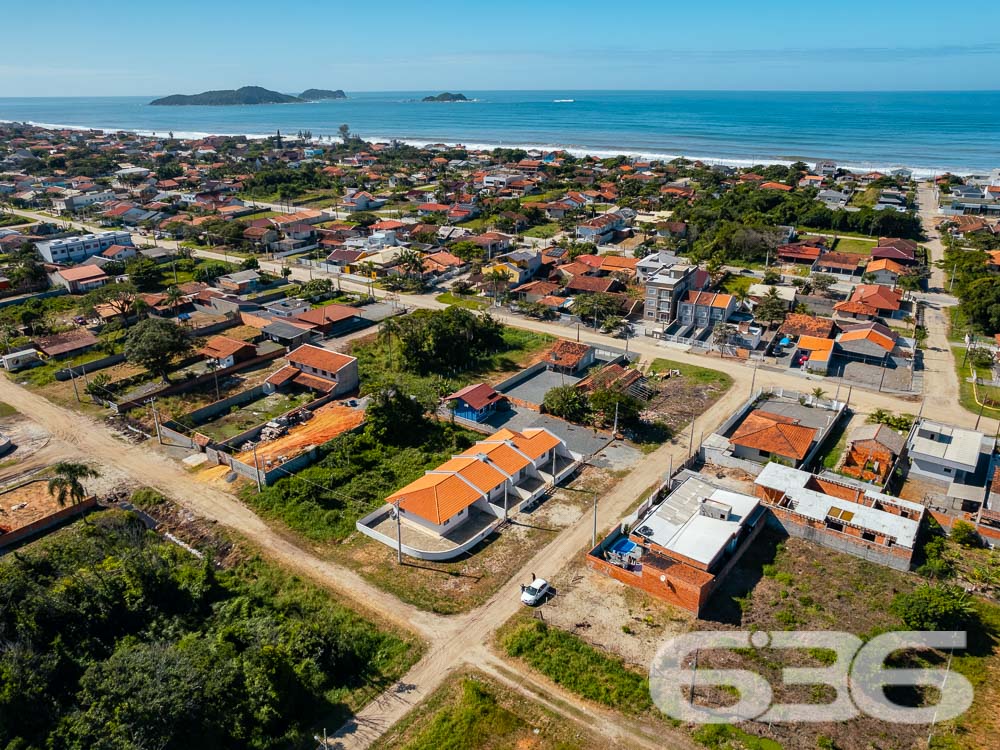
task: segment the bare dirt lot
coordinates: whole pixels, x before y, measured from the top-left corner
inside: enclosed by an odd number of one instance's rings
[[[654,598],[637,589],[586,568],[582,552],[553,582],[557,594],[538,611],[546,623],[574,633],[590,644],[621,657],[625,662],[646,669],[665,638],[691,629],[695,619],[690,613]]]
[[[364,420],[364,410],[357,408],[349,407],[337,402],[332,402],[321,407],[314,412],[312,418],[305,422],[291,427],[285,435],[272,441],[259,443],[256,452],[258,461],[265,465],[269,462],[281,462],[298,455],[310,447],[322,445],[339,435],[360,425]],[[254,458],[254,451],[246,451],[235,455],[238,460],[252,465]]]
[[[48,492],[46,481],[40,480],[27,483],[16,488],[0,494],[0,529],[7,532],[21,528],[53,514],[63,509]]]

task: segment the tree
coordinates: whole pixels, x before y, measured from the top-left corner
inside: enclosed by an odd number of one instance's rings
[[[292,269],[287,265],[283,265],[280,272],[281,276],[286,282],[292,274]]]
[[[832,275],[820,273],[816,273],[811,276],[811,282],[813,289],[825,296],[836,282],[836,278]]]
[[[719,350],[724,357],[727,349],[736,333],[736,328],[732,325],[721,321],[716,323],[713,329],[713,343]]]
[[[619,425],[633,425],[639,423],[642,405],[638,399],[629,394],[605,388],[596,390],[591,395],[589,401],[590,408],[594,414],[596,422],[604,426],[611,426],[615,423],[616,412]]]
[[[351,139],[351,134],[349,125],[345,123],[346,124],[341,124],[338,128],[338,133],[344,144],[347,145]]]
[[[124,351],[127,361],[142,366],[152,373],[160,376],[164,382],[169,382],[168,374],[171,361],[176,357],[189,351],[192,345],[179,326],[165,319],[151,317],[140,322],[133,328],[126,341]]]
[[[573,301],[572,312],[584,320],[590,320],[596,326],[598,322],[617,314],[620,308],[618,300],[609,293],[585,293],[576,296]]]
[[[121,317],[122,321],[126,322],[128,318],[135,309],[138,291],[135,285],[130,282],[120,282],[109,284],[91,291],[84,297],[83,304],[86,310],[93,310],[100,305],[105,305]]]
[[[822,387],[817,387],[812,390],[811,394],[814,398],[819,400],[824,398],[826,396],[826,392]]]
[[[755,309],[755,317],[771,325],[784,319],[787,313],[787,306],[784,300],[780,297],[776,287],[771,286]]]
[[[890,607],[891,611],[898,616],[909,629],[923,631],[946,630],[964,630],[977,619],[967,591],[951,586],[933,586],[925,584],[908,593],[897,594]]]
[[[573,385],[566,385],[553,388],[547,391],[544,397],[542,406],[546,412],[570,421],[581,423],[586,422],[589,412],[589,404],[582,392]]]
[[[388,386],[382,388],[372,395],[366,410],[366,432],[379,443],[395,445],[403,445],[419,441],[425,430],[427,422],[424,412],[424,407],[414,398],[395,386]]]
[[[225,263],[210,261],[200,265],[193,271],[193,278],[197,281],[210,284],[214,282],[221,276],[225,275],[229,272],[229,268]]]
[[[87,464],[70,462],[58,462],[52,468],[54,475],[49,481],[47,487],[49,494],[54,497],[60,506],[64,507],[68,504],[75,506],[82,502],[87,495],[82,480],[100,477],[96,470]]]
[[[176,285],[172,285],[164,292],[164,301],[173,313],[184,299],[184,294]]]
[[[455,243],[448,247],[448,251],[465,262],[469,262],[482,259],[484,254],[482,248],[472,241],[464,240]]]
[[[256,256],[251,255],[244,259],[241,264],[241,270],[258,270],[260,266],[259,262]]]
[[[505,271],[500,268],[494,268],[484,274],[483,279],[489,286],[492,291],[494,300],[499,304],[501,289],[506,289],[510,282],[510,277]]]
[[[421,278],[423,271],[424,259],[422,255],[419,251],[408,248],[401,251],[397,257],[397,263],[407,277],[416,278]]]
[[[128,275],[131,282],[140,290],[148,290],[157,286],[160,279],[160,270],[156,262],[149,258],[143,257],[136,257],[127,261],[125,265],[125,271]]]

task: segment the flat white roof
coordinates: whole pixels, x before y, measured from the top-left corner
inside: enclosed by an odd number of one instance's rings
[[[983,446],[985,435],[978,432],[927,420],[921,420],[910,440],[910,452],[970,467],[974,471],[979,461],[980,454],[986,451]]]
[[[635,532],[668,551],[708,565],[718,557],[733,537],[738,533],[748,517],[760,504],[754,497],[718,488],[696,477],[689,477],[658,506],[636,523]],[[728,505],[729,511],[725,520],[702,514],[702,509],[708,499],[714,509]]]
[[[754,481],[757,485],[781,491],[794,502],[793,510],[806,517],[821,521],[832,515],[839,518],[841,514],[830,511],[840,511],[852,514],[845,522],[879,533],[893,537],[898,545],[913,549],[919,527],[919,520],[914,520],[869,506],[833,496],[808,488],[807,484],[814,475],[810,473],[775,463],[768,463]],[[862,489],[859,483],[853,482],[848,486],[860,489],[866,499],[904,508],[918,513],[918,518],[922,516],[924,509],[921,505],[882,493],[874,489]]]

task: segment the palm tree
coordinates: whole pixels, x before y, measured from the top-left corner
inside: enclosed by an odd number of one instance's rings
[[[176,285],[172,285],[164,292],[164,300],[172,311],[170,312],[175,312],[176,309],[180,304],[184,297],[184,295]]]
[[[374,262],[370,261],[364,261],[360,266],[360,268],[369,280],[369,296],[374,298],[373,285],[376,274],[376,266]]]
[[[422,275],[424,262],[423,256],[417,250],[407,249],[400,252],[397,258],[397,263],[404,271],[407,276],[417,278]]]
[[[812,395],[815,399],[820,400],[824,398],[826,394],[825,390],[819,387],[812,390]]]
[[[502,286],[506,286],[510,280],[508,274],[499,268],[493,268],[484,275],[484,279],[492,289],[495,303],[499,308],[499,291]]]
[[[64,507],[68,504],[77,505],[83,501],[86,495],[86,491],[81,480],[98,477],[99,473],[88,464],[69,462],[60,462],[53,465],[54,476],[49,480],[47,488],[50,495],[54,496],[58,504]]]

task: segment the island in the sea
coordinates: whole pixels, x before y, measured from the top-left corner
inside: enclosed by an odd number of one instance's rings
[[[343,90],[312,89],[308,89],[299,95],[301,99],[308,102],[341,99],[348,98]]]
[[[185,95],[177,94],[154,100],[150,104],[154,106],[177,106],[194,105],[227,106],[268,104],[291,103],[303,103],[306,99],[273,91],[257,86],[245,86],[234,90],[215,90],[193,95]]]
[[[467,97],[463,94],[457,93],[444,92],[435,96],[427,96],[422,99],[423,102],[447,102],[468,101]]]

